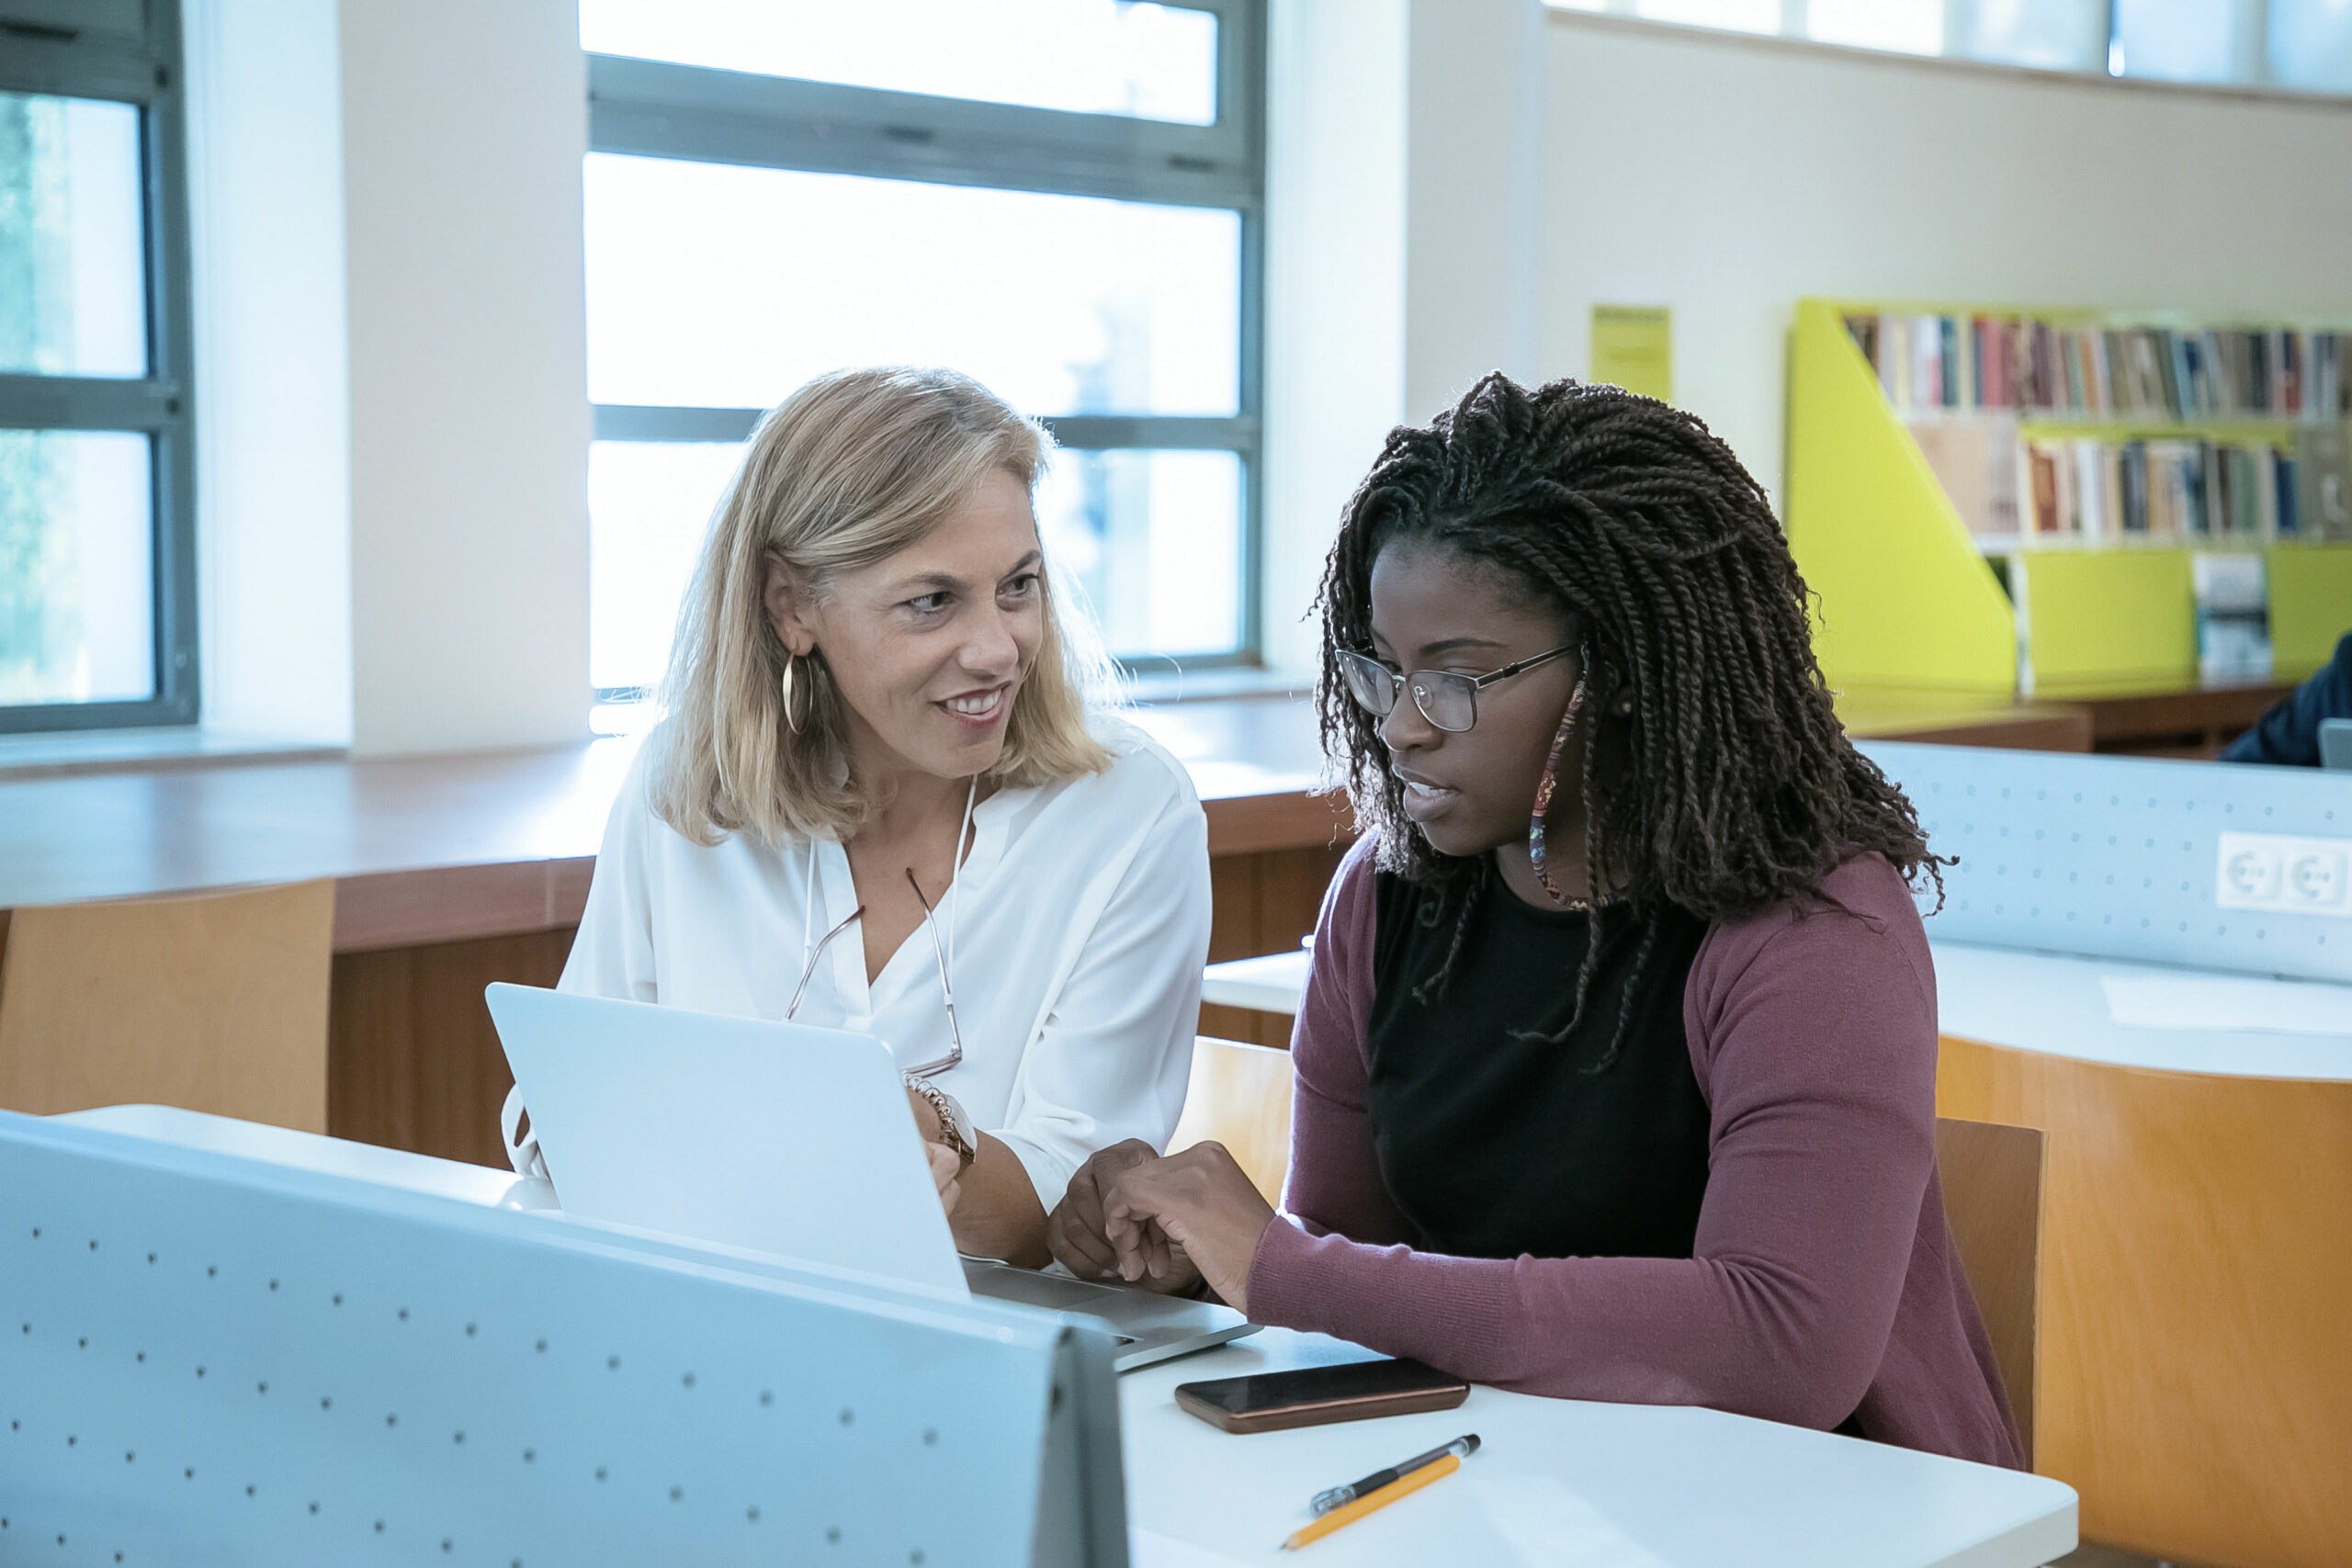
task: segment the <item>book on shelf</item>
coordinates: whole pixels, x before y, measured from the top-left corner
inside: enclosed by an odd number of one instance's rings
[[[1915,420],[1906,426],[1964,525],[1980,539],[2003,543],[2103,545],[2121,542],[2263,544],[2284,540],[2352,541],[2352,446],[2342,423],[2298,425],[2286,446],[2263,439],[2224,440],[2188,434],[2116,439],[2021,427],[2012,416],[1990,415],[1974,421]]]
[[[2201,676],[2208,680],[2262,680],[2272,674],[2274,652],[2269,626],[2266,562],[2259,554],[2213,554],[2196,556],[2191,562],[2196,639]]]
[[[2018,439],[2015,420],[1996,416],[1979,421],[1923,423],[1912,427],[1912,434],[1933,473],[1972,533],[1989,536],[2015,535],[2020,530],[2017,454]]]
[[[2352,434],[2342,424],[2318,426],[2299,434],[2297,468],[2290,479],[2281,479],[2281,491],[2291,490],[2297,536],[2335,542],[2352,542]]]
[[[1847,312],[1844,325],[1876,373],[1888,400],[1898,410],[1997,410],[2091,420],[2221,420],[2324,421],[2352,417],[2352,380],[2344,374],[2352,332],[2285,326],[2209,326],[2091,323],[1996,313]]]

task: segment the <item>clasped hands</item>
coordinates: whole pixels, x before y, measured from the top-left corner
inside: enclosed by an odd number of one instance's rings
[[[1247,1315],[1249,1275],[1258,1245],[1275,1213],[1223,1145],[1208,1141],[1163,1158],[1141,1140],[1129,1140],[1102,1149],[1080,1167],[1047,1222],[1046,1243],[1054,1257],[1080,1280],[1113,1277],[1162,1293],[1189,1293],[1203,1280],[1226,1303]]]

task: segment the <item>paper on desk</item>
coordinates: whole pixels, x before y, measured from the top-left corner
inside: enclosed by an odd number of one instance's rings
[[[2352,1035],[2352,986],[2267,979],[2194,976],[2102,976],[2110,1021],[2126,1028],[2252,1032]]]
[[[1135,1568],[1230,1568],[1238,1560],[1138,1527],[1131,1527],[1131,1562]]]

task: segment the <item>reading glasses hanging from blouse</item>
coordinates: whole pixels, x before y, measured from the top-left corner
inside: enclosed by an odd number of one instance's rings
[[[936,914],[911,867],[904,874],[924,912],[923,924],[933,942],[950,1037],[949,1052],[934,1060],[902,1070],[910,1077],[930,1079],[960,1066],[965,1055],[953,992],[951,947],[956,917],[960,909],[961,862],[977,799],[977,774],[970,784],[956,842],[956,867],[949,885],[950,929],[944,940]],[[861,920],[866,907],[862,903],[809,946],[802,969],[784,1016],[788,1022],[798,1011],[824,952],[838,938]],[[814,910],[814,895],[818,872],[816,844],[810,840],[808,906],[804,913],[804,931],[808,931]]]

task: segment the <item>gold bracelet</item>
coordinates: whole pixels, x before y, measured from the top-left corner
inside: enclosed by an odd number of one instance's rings
[[[933,1108],[939,1121],[942,1142],[957,1155],[962,1168],[968,1169],[977,1156],[976,1141],[967,1138],[958,1123],[965,1119],[957,1114],[958,1109],[942,1090],[927,1080],[905,1074],[904,1081],[909,1089],[924,1099]]]

